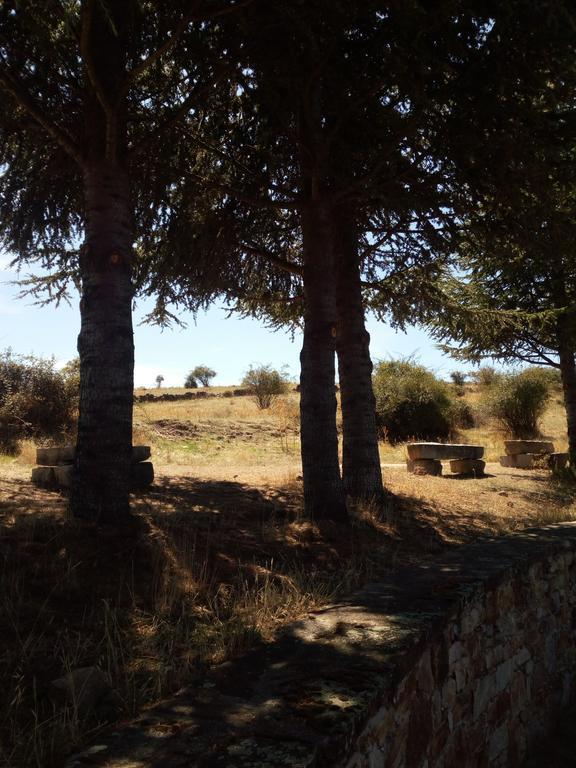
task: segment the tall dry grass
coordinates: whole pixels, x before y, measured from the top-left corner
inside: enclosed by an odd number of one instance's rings
[[[116,718],[131,718],[144,706],[190,683],[201,680],[209,665],[229,659],[258,642],[271,641],[278,626],[332,600],[369,576],[373,565],[372,545],[360,544],[341,561],[312,525],[271,513],[254,515],[245,534],[235,531],[232,512],[228,524],[218,527],[219,515],[204,514],[192,519],[183,500],[176,508],[167,499],[137,504],[137,525],[122,535],[99,533],[65,519],[63,512],[43,511],[40,497],[36,509],[15,504],[0,530],[0,549],[5,555],[0,564],[0,624],[3,628],[0,674],[4,690],[0,705],[0,764],[6,768],[52,768],[103,725],[98,718],[82,714],[73,700],[66,704],[52,697],[51,681],[79,667],[95,666],[103,672],[117,696]],[[238,550],[242,535],[246,535],[246,546]],[[367,522],[356,538],[360,540],[367,530]],[[326,567],[325,550],[333,562]]]

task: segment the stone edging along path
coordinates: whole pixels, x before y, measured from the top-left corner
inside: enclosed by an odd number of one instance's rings
[[[145,711],[137,721],[119,730],[103,734],[92,747],[68,760],[67,768],[98,766],[109,768],[217,768],[343,767],[350,768],[463,768],[520,765],[533,735],[547,727],[558,708],[574,700],[576,676],[576,524],[569,523],[524,531],[513,536],[481,540],[449,552],[436,561],[404,569],[334,605],[330,605],[287,627],[278,641],[214,669],[202,687],[181,693]]]

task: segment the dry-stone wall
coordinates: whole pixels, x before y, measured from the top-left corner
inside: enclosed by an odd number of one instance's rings
[[[408,568],[290,626],[275,645],[263,645],[245,657],[215,669],[206,682],[148,710],[138,722],[100,737],[94,745],[68,762],[68,767],[142,768],[148,766],[203,768],[478,768],[520,765],[532,738],[548,727],[557,710],[574,700],[576,667],[576,524],[562,524],[498,539],[486,539],[456,550],[435,561]]]
[[[235,389],[221,392],[211,392],[204,390],[197,391],[193,390],[182,393],[165,393],[155,394],[151,392],[137,395],[134,395],[134,402],[169,402],[185,400],[227,398],[250,395],[249,389]]]
[[[368,722],[358,740],[354,755],[346,764],[347,768],[386,766],[415,766],[440,768],[488,766],[495,768],[520,765],[532,737],[547,729],[553,712],[573,701],[576,666],[576,570],[574,543],[571,539],[566,542],[566,548],[536,562],[523,564],[494,581],[463,591],[460,610],[451,615],[385,704]]]

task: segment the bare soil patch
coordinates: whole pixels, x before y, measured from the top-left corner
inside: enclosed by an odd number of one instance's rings
[[[250,440],[269,437],[281,437],[287,430],[296,435],[298,430],[288,428],[280,429],[277,425],[264,422],[224,422],[213,420],[195,422],[172,419],[160,419],[152,422],[151,426],[161,437],[178,440],[193,438],[214,438],[228,441],[245,440]]]

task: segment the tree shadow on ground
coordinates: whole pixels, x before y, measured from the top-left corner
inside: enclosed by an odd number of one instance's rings
[[[0,615],[5,650],[0,660],[0,676],[9,682],[0,710],[0,759],[24,766],[38,759],[45,768],[61,765],[63,754],[73,749],[98,722],[99,714],[81,723],[68,706],[54,705],[50,683],[72,669],[95,665],[103,670],[122,700],[120,717],[133,717],[142,707],[167,695],[184,685],[200,683],[209,665],[230,659],[271,637],[279,626],[398,565],[405,555],[405,536],[426,557],[426,541],[435,536],[432,523],[421,523],[388,509],[356,517],[351,527],[325,522],[314,524],[301,518],[302,494],[300,483],[274,488],[254,488],[238,482],[193,479],[188,477],[161,477],[148,492],[133,497],[133,518],[125,525],[108,529],[68,519],[64,495],[36,488],[22,477],[0,478],[0,573],[5,589]]]
[[[148,768],[181,767],[213,768],[222,765],[238,768],[249,765],[340,765],[368,720],[381,707],[397,708],[413,722],[409,728],[391,727],[374,729],[367,739],[382,739],[392,755],[405,744],[407,765],[423,765],[429,743],[439,732],[445,744],[452,735],[448,725],[434,733],[430,716],[421,718],[420,705],[429,713],[429,694],[420,695],[414,677],[402,693],[397,687],[427,645],[444,636],[447,622],[458,622],[456,608],[478,581],[495,585],[496,577],[544,557],[553,537],[558,552],[567,532],[559,530],[548,539],[530,536],[514,541],[506,538],[492,539],[488,548],[481,541],[430,562],[422,562],[389,575],[382,583],[374,584],[289,626],[274,644],[263,645],[233,662],[212,669],[207,686],[190,687],[145,712],[143,716],[129,727],[106,734],[96,742],[101,749],[87,755],[87,764],[113,767],[134,764]],[[477,737],[472,740],[452,739],[450,766],[472,761],[480,766],[491,733]],[[430,672],[438,689],[446,682],[447,661],[432,664]],[[541,721],[543,700],[536,698],[529,703],[531,717]],[[481,720],[474,726],[470,711],[463,719],[472,734],[483,727]],[[443,747],[442,740],[435,740],[438,753]]]
[[[172,693],[183,685],[200,685],[210,665],[227,661],[270,639],[281,625],[409,562],[423,566],[447,546],[456,545],[487,532],[476,517],[452,514],[441,506],[406,493],[389,498],[381,509],[358,505],[351,526],[302,520],[302,488],[298,482],[283,486],[255,488],[239,482],[160,476],[151,490],[133,497],[133,519],[125,526],[109,529],[67,520],[65,496],[35,488],[24,478],[0,479],[0,563],[6,598],[0,609],[5,652],[0,661],[0,675],[11,682],[0,711],[0,740],[11,742],[12,763],[27,766],[32,750],[47,768],[61,764],[63,754],[78,745],[96,722],[76,723],[72,734],[69,711],[54,711],[50,694],[51,682],[71,668],[96,665],[103,669],[123,701],[121,717],[132,717],[146,705]],[[27,747],[32,730],[36,741]],[[33,731],[37,722],[48,724]]]

